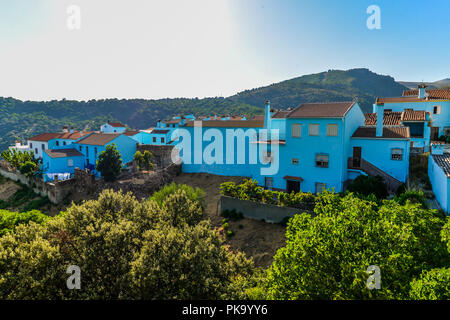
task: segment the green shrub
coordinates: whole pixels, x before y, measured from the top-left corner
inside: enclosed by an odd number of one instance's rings
[[[234,209],[232,210],[226,210],[222,211],[222,216],[223,216],[228,219],[232,221],[237,221],[243,219],[244,216],[242,212],[236,212],[236,210]]]
[[[36,171],[38,167],[34,162],[30,161],[26,161],[25,163],[21,164],[19,169],[20,173],[26,175],[27,177],[32,176],[35,171]]]
[[[50,218],[39,211],[35,210],[24,212],[11,212],[7,210],[0,210],[0,237],[7,233],[15,230],[16,226],[23,224],[27,224],[31,221],[41,224]]]
[[[380,176],[370,176],[360,175],[348,186],[347,190],[356,194],[357,195],[368,196],[373,193],[377,199],[384,199],[389,195],[385,182],[384,184],[384,179]]]
[[[227,234],[227,237],[231,238],[232,237],[236,234],[231,230],[228,230],[226,234]]]
[[[394,200],[398,202],[399,204],[404,205],[405,205],[407,201],[409,201],[413,203],[417,203],[422,205],[423,208],[427,208],[426,199],[422,190],[409,190],[411,191],[406,191],[400,195],[395,197]]]
[[[185,191],[189,199],[194,201],[198,201],[203,209],[205,206],[204,200],[205,194],[203,190],[199,188],[193,188],[187,185],[181,184],[177,184],[173,182],[169,185],[166,185],[158,191],[155,192],[149,199],[157,202],[160,207],[168,196],[179,193],[181,190]]]

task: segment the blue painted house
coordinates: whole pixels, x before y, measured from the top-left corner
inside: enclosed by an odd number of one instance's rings
[[[43,177],[44,181],[53,181],[56,174],[61,180],[68,179],[74,172],[74,168],[84,168],[84,155],[73,147],[69,147],[57,149],[48,149],[44,151],[43,156],[43,164],[42,168],[43,172]]]
[[[74,143],[75,148],[84,155],[84,160],[85,162],[84,167],[95,171],[95,166],[99,153],[105,150],[107,145],[115,144],[122,158],[123,165],[125,166],[132,161],[137,149],[137,141],[121,133],[93,133],[88,136],[81,139]],[[98,175],[100,173],[94,172]]]
[[[428,168],[428,174],[436,199],[445,213],[450,213],[450,153],[443,153],[443,144],[431,144],[431,152],[429,157]]]
[[[115,122],[107,122],[107,123],[101,126],[100,131],[104,133],[122,133],[126,131],[126,127],[123,124]]]
[[[378,105],[384,105],[385,110],[389,112],[403,112],[409,110],[425,112],[427,116],[426,120],[417,121],[414,117],[407,117],[403,122],[404,125],[410,127],[411,140],[413,148],[424,148],[424,151],[429,151],[430,141],[434,141],[443,135],[450,136],[450,89],[426,89],[426,85],[421,84],[417,90],[405,90],[402,97],[382,98],[377,98],[373,108],[375,113]]]

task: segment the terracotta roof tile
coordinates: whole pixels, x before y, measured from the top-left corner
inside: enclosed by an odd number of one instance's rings
[[[87,135],[91,133],[92,132],[84,132],[76,131],[72,133],[69,132],[65,133],[45,133],[32,137],[27,140],[31,141],[48,141],[54,139],[68,139],[75,140]]]
[[[437,99],[450,100],[450,89],[429,89],[425,92],[429,94],[428,98],[431,99]],[[418,96],[418,89],[414,89],[416,90],[405,90],[403,91],[403,95],[404,97],[411,96]]]
[[[356,130],[352,136],[352,138],[376,138],[381,139],[379,138],[392,139],[405,139],[410,138],[409,127],[402,127],[400,126],[396,127],[383,127],[383,137],[376,137],[376,127],[360,127]]]
[[[171,130],[165,129],[154,129],[150,132],[156,134],[165,134],[169,132]]]
[[[208,121],[202,121],[202,126],[205,127],[221,127],[230,128],[234,127],[241,128],[262,128],[264,125],[264,121],[252,120],[243,121],[241,120],[231,120],[227,121],[215,120],[210,120]],[[194,126],[194,122],[190,122],[185,125],[187,127],[192,127]]]
[[[441,167],[446,175],[446,176],[450,178],[450,154],[446,153],[445,153],[441,155],[432,155],[433,159],[439,167]]]
[[[287,114],[286,118],[340,118],[344,117],[347,113],[353,106],[355,102],[350,101],[348,102],[337,102],[315,103],[304,103],[300,105],[296,108]]]
[[[272,116],[272,118],[276,119],[285,118],[289,114],[290,110],[279,110],[275,112]]]
[[[128,136],[133,136],[139,133],[139,131],[126,131],[122,133],[125,135]]]
[[[400,123],[401,117],[402,112],[384,112],[383,122],[383,126],[399,126],[402,124]],[[367,113],[369,114],[365,114],[365,126],[375,126],[377,122],[377,114],[375,113]]]
[[[27,140],[31,141],[47,141],[58,138],[61,134],[62,133],[43,133],[32,137]]]
[[[84,155],[74,148],[69,148],[71,149],[48,149],[43,151],[49,156],[49,157],[54,158],[75,157],[73,156],[82,156]]]
[[[108,122],[109,125],[113,127],[124,127],[126,126],[122,124],[117,122]]]
[[[77,142],[77,143],[81,144],[94,145],[104,145],[113,140],[119,136],[123,134],[120,133],[94,133],[82,139]]]
[[[401,121],[426,121],[426,111],[420,110],[422,111],[418,111],[411,109],[405,109],[402,113]]]

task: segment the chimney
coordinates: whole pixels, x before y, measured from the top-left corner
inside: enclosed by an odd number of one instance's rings
[[[383,130],[384,112],[384,104],[377,104],[377,113],[376,132],[376,137],[382,137],[383,135]]]
[[[65,124],[62,128],[62,132],[65,133],[69,132],[68,131],[68,126],[66,125]]]
[[[421,99],[425,99],[426,95],[426,90],[427,86],[423,83],[422,83],[418,85],[418,98]]]
[[[161,126],[161,121],[159,118],[157,121],[157,127],[160,128]]]
[[[15,146],[18,147],[22,146],[21,145],[21,144],[20,140],[16,140],[15,142]]]
[[[74,133],[74,128],[72,125],[70,128],[70,133]]]
[[[266,100],[265,105],[265,111],[264,124],[264,128],[267,129],[269,135],[270,135],[271,125],[271,114],[270,101],[268,100]]]

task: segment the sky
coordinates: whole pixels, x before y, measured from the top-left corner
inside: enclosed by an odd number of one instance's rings
[[[397,81],[434,81],[450,77],[450,1],[444,0],[307,0],[45,0],[0,0],[0,96],[29,100],[126,98],[207,97],[228,96],[244,90],[267,85],[306,74],[322,72],[331,69],[367,68],[376,73],[393,76]],[[367,7],[377,5],[380,10],[380,29],[369,29]],[[79,21],[74,17],[74,11],[67,11],[74,5],[79,8]],[[75,22],[80,21],[80,29],[68,28]]]

